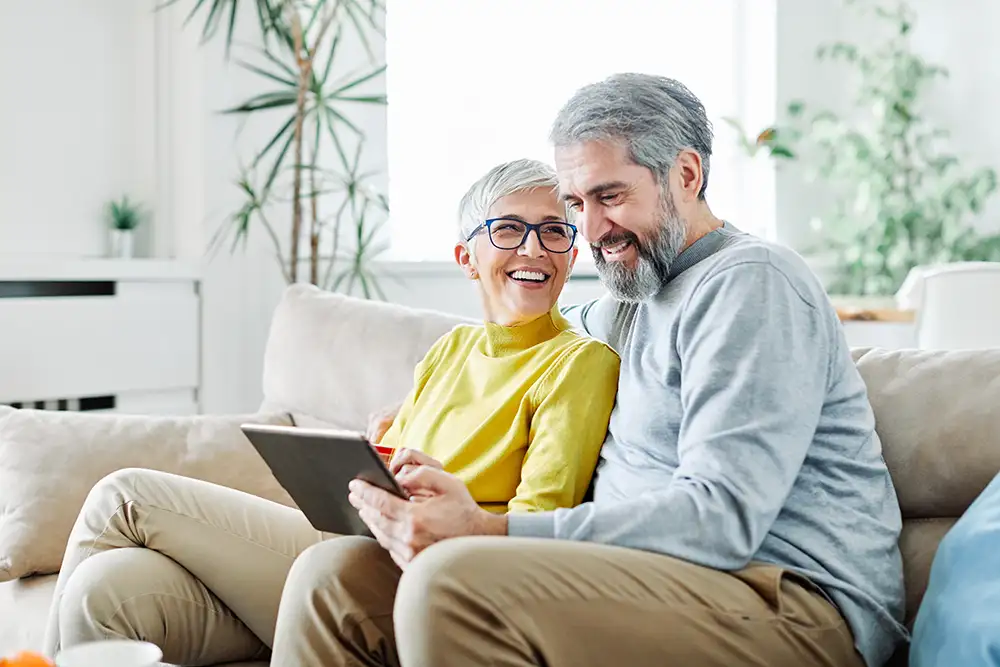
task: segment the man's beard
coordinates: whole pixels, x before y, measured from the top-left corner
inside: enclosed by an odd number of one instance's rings
[[[622,301],[637,303],[652,297],[662,289],[668,280],[671,266],[683,249],[687,235],[687,226],[678,213],[671,194],[663,191],[660,198],[659,221],[656,232],[649,238],[641,240],[633,232],[623,231],[610,236],[591,247],[597,269],[602,282],[615,298]],[[621,261],[608,262],[603,256],[602,247],[611,246],[626,240],[630,241],[637,249],[637,259],[635,267],[631,268]]]

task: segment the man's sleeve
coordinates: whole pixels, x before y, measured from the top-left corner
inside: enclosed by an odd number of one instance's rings
[[[681,361],[682,415],[678,444],[679,467],[660,491],[614,503],[588,503],[572,509],[508,517],[510,534],[597,542],[654,551],[718,569],[739,569],[754,556],[782,508],[801,467],[816,430],[827,389],[831,337],[823,313],[806,301],[784,273],[766,261],[728,267],[700,285],[682,314],[676,343]]]
[[[608,296],[603,296],[585,303],[560,307],[560,312],[571,324],[574,328],[586,334],[608,344],[611,331],[611,322],[615,315],[614,301]]]

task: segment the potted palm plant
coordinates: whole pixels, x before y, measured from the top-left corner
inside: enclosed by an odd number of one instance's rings
[[[365,297],[383,296],[372,261],[385,247],[379,235],[388,213],[388,199],[371,185],[373,173],[360,170],[366,137],[350,114],[367,106],[387,104],[380,82],[386,66],[375,61],[370,39],[383,36],[384,0],[243,0],[242,5],[252,7],[258,43],[250,49],[250,56],[237,64],[258,76],[267,89],[223,112],[230,115],[276,118],[273,135],[259,148],[235,181],[244,201],[226,220],[213,239],[213,249],[229,239],[233,250],[245,243],[252,228],[258,227],[271,242],[284,279],[290,283],[305,279],[321,287],[359,293]],[[189,0],[193,5],[186,20],[203,15],[202,36],[207,39],[224,29],[228,58],[236,25],[241,15],[240,0]],[[350,36],[359,38],[368,56],[368,63],[360,69],[346,67],[343,43]],[[291,220],[287,234],[275,220]],[[185,0],[169,0],[168,5]]]

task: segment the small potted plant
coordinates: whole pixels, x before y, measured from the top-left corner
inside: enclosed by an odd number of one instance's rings
[[[119,201],[111,201],[107,206],[107,215],[111,228],[111,256],[118,258],[127,259],[132,258],[134,251],[134,234],[143,217],[142,211],[138,205],[130,201],[126,195]]]

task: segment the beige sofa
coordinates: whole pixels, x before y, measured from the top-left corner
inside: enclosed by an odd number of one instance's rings
[[[887,460],[896,484],[905,519],[900,545],[904,556],[909,621],[917,610],[938,541],[1000,468],[1000,350],[962,353],[896,351],[856,350],[853,355],[868,386]],[[460,320],[454,317],[382,303],[364,302],[302,286],[289,287],[275,313],[266,350],[263,383],[265,399],[256,418],[269,421],[291,418],[299,425],[327,425],[361,430],[370,412],[398,400],[410,387],[412,367],[436,338]],[[154,418],[43,414],[18,426],[12,411],[0,415],[0,575],[11,537],[4,531],[5,516],[30,503],[32,497],[9,492],[3,487],[4,451],[35,451],[51,460],[72,459],[75,439],[88,442],[103,437],[103,456],[121,455],[129,464],[157,467],[212,479],[222,467],[237,471],[221,481],[286,503],[251,449],[234,440],[233,428],[243,417],[201,417],[193,436],[189,420],[176,420],[161,432],[152,426]],[[40,645],[62,541],[82,498],[77,496],[34,512],[18,537],[21,551],[38,551],[28,557],[42,574],[0,584],[0,656]],[[74,467],[74,480],[83,489],[106,471],[89,464],[96,455]],[[49,528],[28,540],[23,536],[39,525]],[[132,428],[121,428],[124,419]]]

